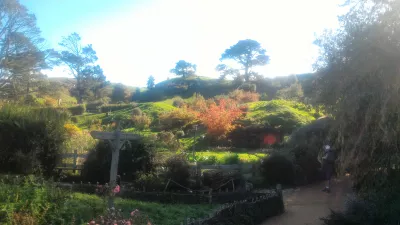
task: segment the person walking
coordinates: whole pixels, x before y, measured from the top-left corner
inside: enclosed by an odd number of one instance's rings
[[[329,193],[330,193],[331,189],[331,178],[333,174],[334,171],[335,155],[334,151],[330,145],[325,145],[323,148],[322,167],[321,169],[326,180],[326,185],[322,191]]]

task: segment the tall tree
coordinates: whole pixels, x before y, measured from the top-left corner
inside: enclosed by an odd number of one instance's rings
[[[81,41],[81,37],[76,33],[72,33],[71,35],[62,38],[62,41],[58,44],[64,49],[60,54],[60,61],[63,63],[69,68],[70,74],[74,76],[76,80],[76,92],[78,103],[82,103],[86,91],[90,88],[92,84],[88,84],[89,77],[98,75],[101,69],[96,63],[98,59],[96,53],[91,44],[82,47]]]
[[[116,84],[113,89],[111,97],[112,102],[116,103],[120,102],[124,102],[126,101],[129,94],[127,88],[122,84]]]
[[[177,62],[175,68],[171,69],[170,72],[176,74],[177,76],[181,76],[184,78],[189,77],[187,76],[195,75],[195,74],[197,67],[196,65],[185,61],[186,60],[181,60]]]
[[[226,79],[227,76],[233,76],[234,79],[236,79],[241,76],[240,73],[241,72],[237,69],[235,69],[226,65],[227,64],[218,64],[215,69],[216,71],[220,73],[220,79],[222,80]]]
[[[340,18],[341,28],[335,31],[327,32],[315,41],[321,50],[320,58],[315,65],[319,76],[317,84],[319,100],[323,103],[335,119],[335,124],[331,139],[340,151],[340,156],[338,161],[339,169],[353,168],[351,175],[364,191],[373,191],[377,195],[373,198],[385,201],[378,204],[382,206],[379,210],[386,210],[385,213],[379,212],[379,216],[386,217],[376,221],[393,221],[398,220],[398,212],[393,210],[394,204],[398,204],[399,198],[398,166],[400,162],[400,145],[399,141],[400,125],[400,100],[399,96],[400,86],[400,19],[400,1],[377,1],[373,0],[359,1],[350,0],[348,13]]]
[[[153,75],[150,75],[147,82],[147,88],[149,89],[153,89],[155,85],[155,79]]]
[[[16,98],[30,93],[36,91],[43,77],[40,70],[48,68],[49,64],[45,62],[53,55],[53,50],[43,50],[44,44],[44,40],[39,29],[36,25],[36,19],[34,15],[29,13],[27,9],[16,0],[2,0],[0,3],[0,97],[11,98]]]
[[[239,42],[227,49],[225,51],[221,56],[221,61],[230,59],[235,61],[242,66],[241,70],[245,71],[243,75],[246,82],[250,80],[254,73],[251,71],[254,66],[262,66],[266,65],[269,61],[269,57],[266,53],[265,49],[261,47],[260,43],[254,40],[247,39],[245,40],[240,40]]]

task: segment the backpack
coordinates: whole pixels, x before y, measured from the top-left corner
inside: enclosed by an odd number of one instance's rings
[[[333,163],[334,163],[335,159],[335,155],[333,151],[331,150],[326,153],[325,154],[324,158],[326,162]]]

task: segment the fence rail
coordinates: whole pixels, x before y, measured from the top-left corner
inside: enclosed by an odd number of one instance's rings
[[[196,163],[198,164],[192,164],[190,165],[190,169],[195,175],[196,173],[201,174],[203,169],[204,170],[215,170],[236,171],[234,170],[239,171],[244,174],[251,174],[251,176],[256,176],[259,170],[259,164],[243,164],[221,165],[204,165],[200,163]],[[72,170],[75,172],[77,169],[78,171],[83,169],[83,165],[78,163],[78,159],[80,158],[84,160],[86,160],[88,156],[88,154],[79,154],[77,150],[75,150],[74,153],[65,153],[61,154],[61,158],[64,159],[68,159],[72,158],[74,162],[70,163],[63,163],[59,164],[56,168],[58,169],[65,170]]]

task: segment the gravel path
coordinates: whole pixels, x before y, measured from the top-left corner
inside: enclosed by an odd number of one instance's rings
[[[269,219],[261,225],[322,225],[323,223],[319,218],[329,215],[331,209],[334,210],[343,210],[346,195],[351,192],[350,181],[346,176],[345,178],[334,180],[331,193],[325,193],[321,191],[324,186],[324,183],[320,183],[289,190],[283,193],[285,204],[285,213],[281,215]]]

